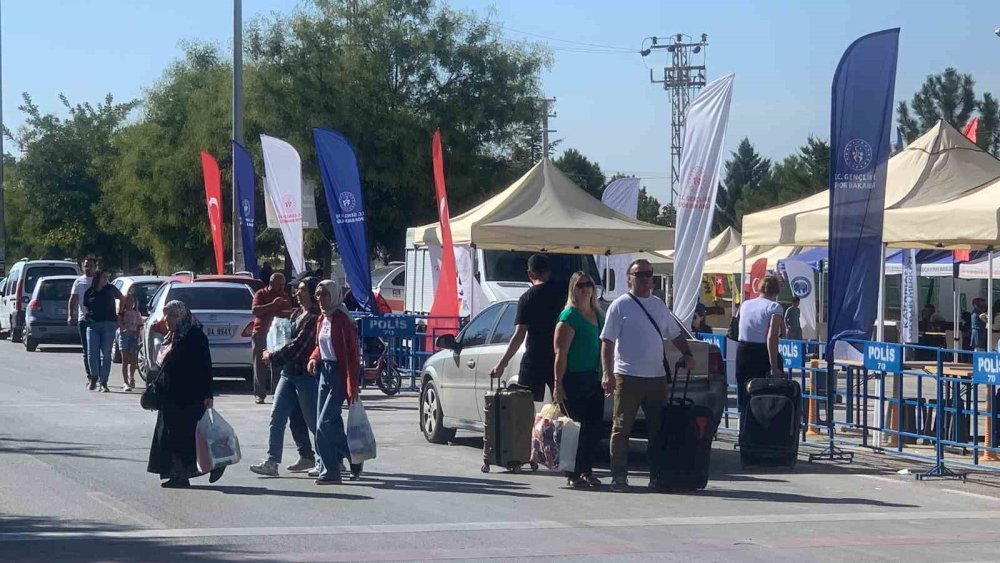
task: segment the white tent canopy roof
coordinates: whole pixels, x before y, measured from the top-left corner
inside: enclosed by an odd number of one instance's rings
[[[938,234],[951,232],[956,225],[970,223],[969,219],[958,214],[942,212],[945,203],[968,194],[974,194],[1000,179],[1000,162],[966,138],[952,126],[944,122],[938,124],[889,160],[885,200],[886,212],[884,223],[885,241],[895,247],[910,248],[934,248],[934,244],[917,245],[913,241],[928,241],[927,222],[919,223],[905,211],[916,208],[935,209],[938,228],[932,232]],[[828,242],[829,218],[829,189],[812,196],[764,211],[743,216],[743,243],[753,245],[827,246]],[[988,210],[994,214],[992,233],[996,233],[996,203],[991,203]]]
[[[767,270],[776,270],[779,261],[799,253],[802,248],[785,246],[767,247],[748,246],[746,250],[746,267],[748,272],[754,262],[761,258],[767,258]],[[707,260],[703,270],[703,274],[742,274],[742,256],[740,247],[736,247],[714,258]]]
[[[740,248],[741,242],[741,233],[730,226],[709,241],[707,249],[706,258],[711,259],[731,250]],[[662,264],[673,263],[674,259],[674,250],[662,250],[657,252],[659,256],[652,254],[646,255],[641,257],[649,259],[652,264]]]
[[[455,244],[473,244],[482,249],[490,249],[579,254],[619,254],[641,252],[673,247],[674,230],[635,220],[612,209],[577,186],[548,160],[544,159],[504,191],[467,212],[452,218],[450,222]],[[419,247],[441,243],[440,225],[435,223],[413,229],[414,244]]]

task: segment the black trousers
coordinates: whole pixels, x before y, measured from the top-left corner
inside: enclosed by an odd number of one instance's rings
[[[736,359],[736,376],[738,388],[738,409],[742,413],[748,400],[747,385],[750,380],[757,378],[765,378],[769,376],[771,368],[767,345],[762,343],[741,342],[738,345]]]
[[[575,478],[592,472],[594,459],[599,448],[604,426],[604,392],[599,382],[599,377],[596,372],[571,372],[564,375],[563,386],[566,396],[564,405],[568,416],[580,424],[580,433],[574,472],[566,472],[567,477]]]

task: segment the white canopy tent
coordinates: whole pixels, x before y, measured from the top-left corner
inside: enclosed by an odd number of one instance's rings
[[[673,247],[674,229],[637,221],[612,209],[577,186],[548,159],[544,159],[504,191],[467,212],[452,218],[450,222],[455,245],[473,245],[481,249],[491,249],[576,254],[621,254],[653,251]],[[413,229],[414,244],[418,247],[441,244],[440,225],[435,223]]]

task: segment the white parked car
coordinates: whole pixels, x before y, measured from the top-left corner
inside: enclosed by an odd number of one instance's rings
[[[142,328],[139,364],[140,375],[145,380],[159,372],[159,366],[156,359],[165,336],[162,331],[163,309],[168,302],[175,300],[182,301],[202,324],[210,345],[213,369],[216,375],[238,375],[250,380],[252,368],[251,342],[253,319],[251,311],[253,294],[248,286],[240,283],[222,282],[193,283],[181,281],[169,281],[161,286],[152,299],[149,315]]]
[[[387,265],[376,269],[372,273],[372,285],[374,293],[381,296],[392,310],[393,313],[402,313],[405,309],[405,285],[406,269],[405,264],[398,262],[392,262]]]
[[[468,323],[457,336],[445,335],[438,338],[437,344],[444,349],[430,357],[424,365],[419,408],[420,426],[425,438],[432,443],[446,443],[453,438],[458,429],[479,433],[483,432],[484,395],[492,389],[490,371],[498,363],[515,331],[516,300],[510,300],[491,305]],[[695,372],[675,378],[677,397],[681,397],[686,378],[689,385],[688,396],[697,404],[709,405],[715,412],[717,420],[722,416],[726,394],[726,377],[724,363],[718,348],[708,343],[695,339],[688,331],[684,330],[695,359]],[[513,357],[502,379],[515,384],[523,347]],[[681,360],[681,353],[672,345],[667,345],[667,356],[672,366]],[[605,422],[610,426],[613,401],[609,397],[605,402]],[[641,435],[645,429],[640,420],[635,431]],[[537,411],[543,403],[536,403]],[[546,402],[550,398],[546,389]]]
[[[0,339],[10,337],[12,342],[21,342],[25,329],[25,313],[38,280],[43,277],[54,276],[81,276],[81,268],[73,262],[62,260],[33,260],[23,259],[12,266],[9,274],[0,290]]]

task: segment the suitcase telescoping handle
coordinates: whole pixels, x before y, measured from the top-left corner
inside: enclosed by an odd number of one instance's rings
[[[671,391],[668,402],[672,404],[689,406],[694,404],[693,399],[688,398],[688,388],[691,376],[691,371],[687,370],[686,376],[684,380],[683,395],[680,399],[675,398],[677,382],[683,370],[685,369],[683,360],[679,360],[675,365],[674,370],[675,376],[671,384]]]

